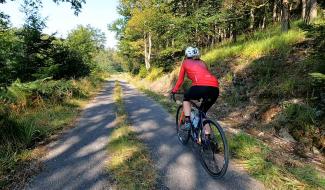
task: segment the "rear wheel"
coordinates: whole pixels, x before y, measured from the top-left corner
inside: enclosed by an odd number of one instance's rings
[[[214,122],[210,120],[205,120],[203,123],[203,128],[201,133],[202,145],[201,143],[200,153],[201,163],[208,173],[215,178],[220,178],[225,175],[228,167],[229,159],[229,151],[227,141],[223,130],[219,124]]]
[[[183,111],[183,107],[184,106],[180,105],[177,111],[176,118],[176,126],[177,134],[178,138],[183,145],[184,143],[184,145],[188,143],[190,132],[190,130],[185,129],[185,116]]]

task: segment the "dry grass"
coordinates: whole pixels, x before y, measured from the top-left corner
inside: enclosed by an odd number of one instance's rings
[[[116,183],[117,189],[153,189],[156,183],[157,175],[152,161],[150,160],[148,152],[144,144],[137,139],[136,135],[132,129],[129,125],[127,121],[127,117],[124,106],[122,96],[122,91],[121,87],[117,81],[114,91],[114,97],[116,104],[117,120],[117,126],[114,130],[109,136],[109,143],[107,148],[109,153],[109,158],[107,166],[109,173],[113,175],[114,180]]]

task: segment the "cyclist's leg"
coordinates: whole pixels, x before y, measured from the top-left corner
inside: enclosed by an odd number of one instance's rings
[[[206,113],[212,106],[216,101],[219,95],[219,89],[215,87],[208,87],[207,86],[205,95],[204,95],[202,103],[200,107],[203,112]],[[211,129],[207,124],[205,125],[204,126],[204,134],[208,135],[211,134]],[[203,123],[204,125],[204,122]]]
[[[203,100],[201,104],[200,108],[204,113],[208,113],[207,112],[212,106],[216,101],[219,95],[219,89],[215,87],[206,87],[206,89],[205,93],[203,97]]]
[[[183,104],[183,108],[185,116],[185,122],[190,122],[191,105],[190,100],[200,99],[199,88],[198,86],[192,86],[184,95]]]

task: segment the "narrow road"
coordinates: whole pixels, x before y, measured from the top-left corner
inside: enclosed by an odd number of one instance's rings
[[[192,190],[196,189],[201,190],[250,190],[252,189],[257,190],[264,189],[264,185],[249,176],[238,167],[236,167],[234,163],[230,162],[230,166],[226,175],[222,180],[215,180],[208,175],[201,165],[197,157],[195,157],[190,147],[181,145],[177,138],[174,126],[176,120],[159,105],[149,98],[136,90],[131,86],[125,82],[121,82],[123,90],[125,106],[127,110],[129,119],[141,139],[146,143],[159,171],[160,177],[160,183],[158,189],[183,190]]]
[[[39,175],[35,176],[25,188],[29,190],[64,190],[76,189],[80,190],[85,189],[110,189],[107,175],[105,171],[105,164],[107,149],[108,135],[115,125],[115,119],[114,102],[112,96],[114,81],[109,81],[101,92],[84,110],[75,127],[64,134],[59,140],[48,145],[49,153],[42,159],[44,164],[44,169]],[[160,179],[157,189],[185,190],[204,189],[214,190],[229,189],[233,190],[238,189],[244,190],[253,189],[255,190],[264,189],[263,185],[250,177],[239,169],[231,164],[230,168],[224,179],[219,180],[215,180],[208,175],[202,167],[190,148],[180,144],[175,134],[174,123],[174,117],[169,114],[159,105],[152,100],[136,90],[125,82],[121,82],[123,90],[125,106],[128,112],[130,121],[141,139],[148,145],[151,155],[154,160],[160,175]]]
[[[109,81],[100,93],[84,110],[75,127],[66,133],[57,141],[48,145],[49,151],[48,155],[43,158],[44,166],[44,170],[32,179],[30,184],[27,185],[25,189],[36,190],[68,190],[72,189],[76,190],[89,189],[109,189],[108,177],[105,172],[105,161],[107,158],[107,151],[106,146],[108,142],[108,134],[115,125],[114,120],[115,120],[114,103],[112,96],[114,81]]]

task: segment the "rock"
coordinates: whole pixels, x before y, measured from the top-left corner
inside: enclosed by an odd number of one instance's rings
[[[317,148],[313,146],[312,149],[313,153],[316,154],[320,154],[320,152]]]
[[[260,132],[257,136],[262,137],[260,136],[264,136],[264,132]]]
[[[287,128],[281,128],[279,131],[279,136],[290,142],[296,142],[296,141],[289,133]]]

